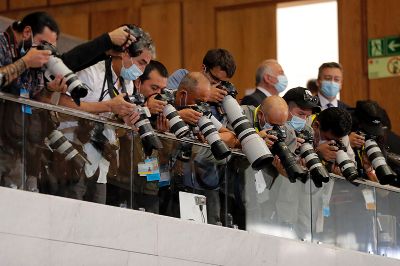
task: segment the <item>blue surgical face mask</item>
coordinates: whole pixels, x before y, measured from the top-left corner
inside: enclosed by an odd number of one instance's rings
[[[20,50],[20,55],[21,57],[25,55],[26,55],[27,51],[32,47],[38,46],[34,44],[33,35],[32,33],[31,35],[31,39],[29,44],[29,41],[26,41],[26,42],[23,40],[22,46]],[[26,44],[26,48],[25,50],[25,46]]]
[[[321,93],[326,97],[336,97],[340,90],[340,84],[336,82],[332,81],[327,81],[325,80],[321,82]]]
[[[140,77],[143,73],[136,65],[137,64],[132,63],[132,65],[128,68],[124,68],[126,67],[122,66],[120,75],[124,80],[128,80],[132,81],[135,80]]]
[[[304,129],[306,122],[306,120],[292,114],[292,116],[291,120],[287,122],[294,130],[299,132],[300,131]]]
[[[278,82],[275,84],[274,85],[275,88],[278,92],[279,93],[283,92],[287,87],[288,83],[288,80],[286,76],[284,75],[278,75],[277,78]]]

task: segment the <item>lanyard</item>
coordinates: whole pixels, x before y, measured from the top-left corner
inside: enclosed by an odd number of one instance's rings
[[[100,96],[99,98],[99,102],[103,101],[108,92],[109,96],[110,94],[110,98],[113,98],[119,94],[118,90],[115,87],[115,85],[118,81],[118,77],[114,84],[114,81],[113,83],[111,64],[113,59],[109,58],[105,60],[105,73],[102,87],[102,91]],[[119,78],[122,88],[123,88],[126,86],[124,86],[122,78]],[[105,85],[107,81],[107,89],[105,89]],[[125,92],[126,90],[127,89],[125,87]]]

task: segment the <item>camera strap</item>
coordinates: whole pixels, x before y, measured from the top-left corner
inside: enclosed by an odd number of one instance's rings
[[[112,66],[112,59],[110,56],[109,58],[105,60],[105,73],[104,78],[101,95],[100,94],[99,101],[99,102],[103,101],[108,92],[109,96],[110,94],[110,98],[114,98],[115,96],[119,94],[117,89],[114,86],[112,71],[111,64]],[[105,85],[107,82],[107,88],[106,90]]]

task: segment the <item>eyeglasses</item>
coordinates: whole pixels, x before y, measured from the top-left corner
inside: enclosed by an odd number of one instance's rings
[[[219,78],[212,74],[210,70],[206,68],[205,72],[210,76],[213,81],[217,84],[222,82],[223,81],[219,79]]]

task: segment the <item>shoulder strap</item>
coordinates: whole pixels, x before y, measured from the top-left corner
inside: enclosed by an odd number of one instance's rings
[[[111,67],[112,59],[111,57],[105,60],[105,73],[104,78],[101,95],[100,94],[99,101],[100,102],[104,99],[107,94],[108,93],[112,99],[113,98],[117,95],[118,95],[118,91],[115,89],[112,76],[112,71]],[[106,90],[105,85],[107,82],[107,88]]]

